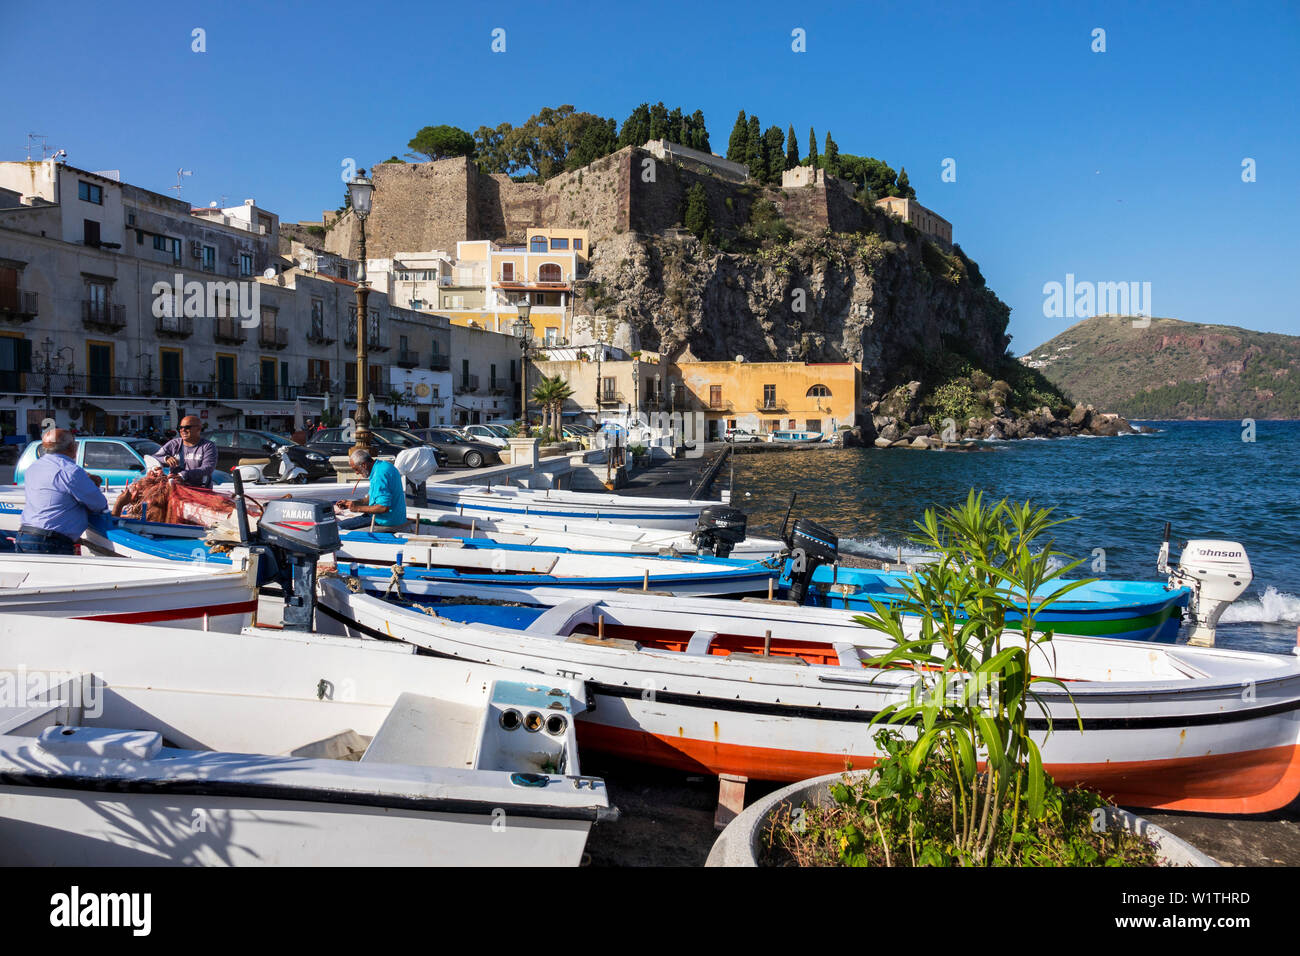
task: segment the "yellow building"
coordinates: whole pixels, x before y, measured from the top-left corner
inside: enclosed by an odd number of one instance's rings
[[[453,324],[510,334],[521,302],[529,303],[533,334],[540,344],[557,345],[568,342],[572,336],[574,283],[586,269],[590,245],[587,229],[529,229],[522,244],[501,244],[483,240],[458,242],[455,260],[440,281],[437,311],[450,319]]]
[[[689,410],[703,411],[706,421],[706,439],[720,438],[726,428],[744,428],[767,434],[779,430],[802,430],[829,433],[855,424],[860,408],[860,369],[855,363],[752,362],[682,362],[672,367],[689,397]]]

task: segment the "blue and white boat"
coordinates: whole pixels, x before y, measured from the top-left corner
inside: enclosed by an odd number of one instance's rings
[[[823,440],[824,435],[821,431],[798,430],[776,430],[771,433],[772,441],[777,442],[818,442]]]
[[[498,543],[487,539],[418,537],[354,532],[341,534],[340,571],[368,590],[422,595],[433,582],[448,581],[484,588],[558,587],[608,590],[626,588],[694,595],[758,595],[771,592],[780,569],[779,559],[755,561],[669,553],[663,555],[581,551],[564,548]],[[206,528],[123,519],[101,515],[93,517],[83,540],[98,552],[128,557],[226,563],[231,559],[221,548],[205,544]]]
[[[603,521],[649,528],[692,530],[696,525],[702,509],[719,503],[706,500],[676,499],[597,494],[551,489],[528,489],[511,486],[429,484],[427,491],[428,506],[463,515],[480,515],[499,518],[512,517],[544,517],[586,521]]]

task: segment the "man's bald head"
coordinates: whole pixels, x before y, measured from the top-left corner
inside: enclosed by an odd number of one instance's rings
[[[45,431],[42,435],[43,454],[57,453],[69,455],[75,444],[75,437],[68,429],[52,428]]]
[[[179,430],[181,438],[188,444],[195,444],[200,440],[202,425],[198,417],[191,415],[187,415],[179,422]]]

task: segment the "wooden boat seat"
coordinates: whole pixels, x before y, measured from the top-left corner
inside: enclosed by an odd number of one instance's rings
[[[361,762],[394,763],[431,767],[472,767],[476,752],[482,716],[482,708],[404,692],[398,698],[361,758]]]
[[[712,642],[717,636],[716,632],[698,630],[693,633],[684,652],[688,655],[701,656],[707,656]]]
[[[642,647],[641,643],[631,640],[611,637],[603,638],[596,635],[582,634],[574,634],[565,640],[569,643],[575,643],[632,651],[640,651]]]
[[[725,659],[741,661],[747,663],[772,663],[787,664],[797,666],[808,666],[806,661],[802,657],[785,655],[764,655],[760,653],[745,651],[733,651]]]

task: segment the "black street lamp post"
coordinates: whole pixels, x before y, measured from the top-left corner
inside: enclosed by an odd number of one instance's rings
[[[369,288],[366,272],[366,254],[365,221],[370,213],[373,190],[373,181],[365,176],[365,169],[359,169],[357,175],[347,183],[351,207],[359,222],[360,232],[359,270],[358,274],[356,331],[357,347],[357,397],[355,441],[354,449],[370,450],[370,427],[368,365],[368,314],[367,307]]]
[[[512,332],[517,339],[521,350],[520,371],[521,404],[520,411],[522,437],[529,437],[529,428],[527,410],[527,360],[532,334],[532,327],[529,319],[531,304],[526,297],[517,304],[519,318],[512,324]]]

